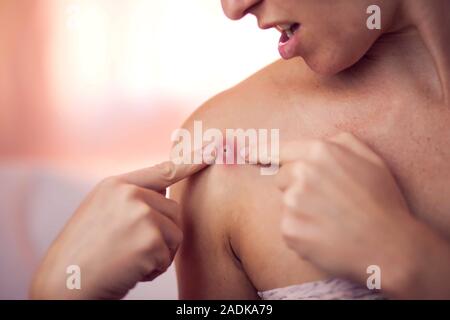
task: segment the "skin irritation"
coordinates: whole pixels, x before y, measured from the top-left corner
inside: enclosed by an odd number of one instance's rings
[[[450,37],[449,18],[443,14],[450,8],[450,1],[405,1],[385,0],[371,1],[305,0],[221,1],[229,18],[238,19],[249,13],[255,15],[260,26],[269,27],[282,23],[300,22],[298,57],[287,61],[278,61],[236,86],[212,99],[197,111],[185,125],[190,130],[193,120],[202,120],[210,128],[280,128],[280,147],[291,141],[311,138],[325,139],[341,132],[350,132],[381,156],[395,177],[414,217],[440,234],[450,237],[450,203],[447,192],[450,173],[448,162],[450,155],[449,136],[450,132],[449,91],[450,57],[448,47]],[[225,174],[215,166],[174,187],[172,195],[183,207],[185,238],[178,254],[178,269],[180,296],[186,298],[256,298],[256,292],[324,279],[330,276],[286,248],[279,229],[281,212],[282,194],[274,186],[273,177],[264,177],[250,167],[233,170],[236,174]],[[368,31],[361,18],[370,4],[377,4],[383,12],[383,34]],[[404,230],[401,224],[394,224],[395,234],[401,235]],[[369,247],[363,252],[379,252],[378,248]],[[420,233],[413,243],[423,244]],[[343,248],[335,247],[332,251],[344,254]],[[390,243],[399,243],[394,235]],[[400,268],[396,265],[386,271]],[[358,262],[356,258],[348,261]]]
[[[217,152],[216,165],[221,165],[225,167],[234,167],[240,164],[244,163],[240,155],[240,151],[243,146],[239,145],[238,144],[237,140],[231,137],[224,137],[222,144],[217,147]]]

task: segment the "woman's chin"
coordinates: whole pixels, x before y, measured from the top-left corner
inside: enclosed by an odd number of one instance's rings
[[[362,57],[351,59],[347,56],[341,60],[337,55],[323,54],[322,55],[318,55],[304,56],[303,58],[310,69],[316,73],[325,76],[332,76],[337,74],[349,68],[357,63]]]

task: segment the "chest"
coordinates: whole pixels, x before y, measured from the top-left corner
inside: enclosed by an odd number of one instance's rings
[[[350,102],[343,103],[338,100],[334,103],[323,104],[323,102],[306,101],[301,107],[302,111],[286,116],[283,121],[284,125],[271,123],[282,128],[280,132],[281,142],[305,137],[325,138],[342,131],[351,132],[366,143],[386,161],[397,180],[414,214],[450,237],[450,108],[445,106],[432,104],[425,101],[414,101],[410,99],[379,99],[373,100],[369,98],[364,101],[356,99]]]
[[[232,123],[244,128],[274,128],[280,130],[280,144],[296,139],[309,138],[326,138],[343,131],[352,133],[367,144],[385,160],[395,177],[408,203],[413,214],[450,238],[450,108],[417,100],[384,98],[356,100],[323,98],[315,99],[303,96],[283,104],[258,105],[258,111],[250,110],[252,117],[242,117]],[[281,194],[275,188],[271,177],[262,177],[257,169],[238,166],[232,170],[222,170],[224,175],[223,180],[230,184],[228,189],[236,223],[231,232],[232,243],[241,258],[245,269],[253,284],[259,289],[275,288],[322,279],[326,276],[307,262],[302,260],[286,247],[278,228],[280,222]]]

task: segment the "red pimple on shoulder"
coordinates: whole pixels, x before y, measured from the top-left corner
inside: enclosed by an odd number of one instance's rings
[[[217,159],[216,164],[230,165],[234,165],[237,164],[236,154],[237,156],[235,140],[230,138],[228,139],[224,137],[221,146],[220,145],[218,146],[217,155]]]

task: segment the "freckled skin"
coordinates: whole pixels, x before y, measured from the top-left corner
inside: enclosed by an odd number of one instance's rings
[[[189,130],[193,120],[203,120],[205,127],[226,128],[280,128],[281,143],[305,137],[327,137],[342,131],[349,131],[366,143],[386,160],[397,179],[415,215],[450,236],[450,201],[445,192],[450,176],[448,161],[450,157],[450,109],[446,106],[428,99],[422,92],[411,93],[416,84],[405,77],[403,82],[387,78],[374,80],[383,86],[371,91],[359,86],[335,89],[341,85],[339,81],[332,82],[316,77],[299,61],[281,61],[270,66],[236,87],[214,98],[196,112],[185,125]],[[184,298],[257,298],[256,291],[270,289],[327,278],[327,275],[300,258],[286,247],[279,230],[281,195],[273,186],[273,176],[260,176],[259,168],[252,166],[237,166],[215,165],[196,176],[173,187],[171,196],[182,203],[185,237],[177,258],[177,270],[179,279],[180,296]],[[286,80],[273,82],[266,80],[272,78]],[[348,98],[348,91],[352,91],[353,98]],[[292,70],[296,70],[299,75],[292,75]],[[261,104],[261,91],[265,94]]]
[[[308,30],[312,41],[318,41],[319,50],[312,50],[305,61],[299,58],[274,63],[235,87],[215,97],[195,112],[184,126],[191,131],[193,121],[202,120],[205,127],[222,129],[231,128],[280,128],[280,144],[304,138],[326,138],[345,131],[351,133],[366,144],[385,160],[393,174],[413,214],[438,232],[450,238],[450,199],[447,192],[450,179],[450,106],[443,96],[443,87],[436,72],[434,61],[416,30],[407,29],[400,34],[390,34],[374,44],[365,57],[350,68],[337,74],[329,74],[317,71],[339,70],[350,61],[336,61],[337,53],[330,61],[328,45],[333,45],[330,33],[324,32],[325,42],[313,28]],[[180,297],[186,299],[253,299],[258,297],[257,292],[326,278],[330,276],[299,257],[285,245],[280,232],[281,194],[274,186],[274,176],[262,176],[256,166],[227,166],[216,165],[173,187],[171,196],[182,204],[184,239],[176,260]],[[256,14],[282,8],[289,5],[302,6],[303,1],[274,0],[265,2],[266,6],[255,7]],[[339,54],[355,57],[345,50],[362,50],[358,46],[364,43],[348,38]],[[315,10],[318,1],[306,1],[309,8]],[[316,21],[320,28],[321,20],[311,13],[312,24]],[[344,9],[336,19],[346,20]],[[333,1],[337,6],[349,3]],[[304,11],[298,10],[298,14],[305,15]]]

